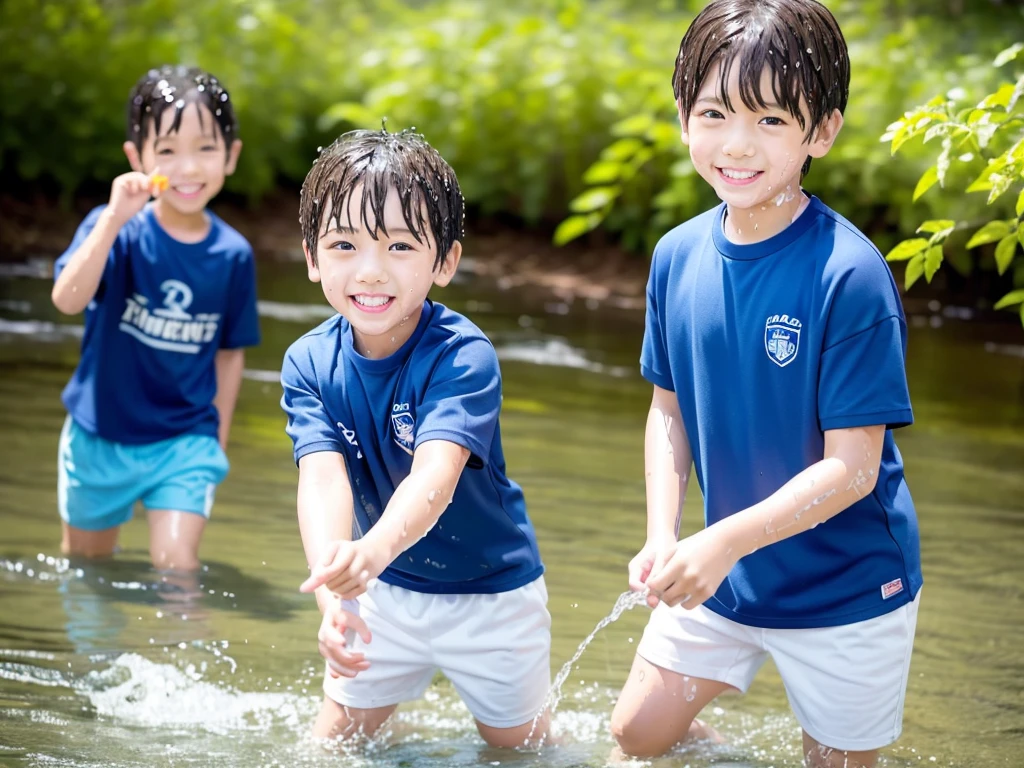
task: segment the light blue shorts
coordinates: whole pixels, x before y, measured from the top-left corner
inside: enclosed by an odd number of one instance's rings
[[[146,509],[183,511],[209,517],[216,487],[225,477],[229,468],[228,461],[216,438],[205,435],[185,435],[148,444],[132,445],[111,442],[85,430],[68,415],[61,432],[58,455],[58,504],[61,517],[68,525],[84,530],[104,530],[121,525],[131,519],[135,502],[141,500]]]

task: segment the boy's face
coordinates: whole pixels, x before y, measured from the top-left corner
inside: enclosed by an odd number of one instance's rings
[[[159,197],[158,204],[170,206],[181,214],[190,215],[201,213],[208,203],[222,188],[226,177],[234,172],[242,142],[234,140],[228,149],[215,118],[205,106],[198,103],[189,103],[184,107],[178,131],[170,131],[174,118],[175,109],[166,109],[161,115],[160,125],[150,128],[139,153],[134,144],[126,141],[124,148],[133,169],[149,174],[156,171],[168,177],[169,186]]]
[[[683,142],[689,146],[691,158],[697,171],[732,209],[762,213],[799,197],[801,168],[807,156],[820,157],[827,153],[842,123],[842,115],[837,111],[807,139],[806,130],[793,115],[773,103],[770,71],[766,70],[761,73],[760,91],[769,107],[751,110],[742,101],[739,88],[739,61],[731,67],[728,85],[728,97],[734,111],[730,111],[723,103],[718,89],[719,65],[713,66],[706,76],[688,119],[681,114]],[[805,103],[800,100],[805,127],[810,122]]]
[[[454,243],[443,265],[433,271],[437,247],[428,232],[420,232],[421,242],[413,236],[403,215],[399,193],[393,188],[388,191],[384,209],[384,232],[374,218],[373,211],[368,208],[365,214],[371,229],[367,230],[361,216],[362,185],[353,188],[338,222],[334,220],[331,200],[324,213],[314,261],[307,244],[303,242],[310,281],[321,283],[326,297],[331,306],[351,323],[357,351],[367,357],[379,358],[392,354],[411,336],[417,325],[425,298],[433,285],[446,286],[454,274],[461,255],[461,242]],[[370,234],[375,228],[377,240]]]

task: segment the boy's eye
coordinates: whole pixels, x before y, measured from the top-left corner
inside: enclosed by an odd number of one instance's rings
[[[213,151],[217,149],[218,148],[214,145],[205,145],[201,147],[201,151]]]
[[[328,250],[339,250],[346,251],[355,250],[354,246],[350,242],[346,241],[338,241],[328,246]]]
[[[700,113],[700,117],[707,117],[713,119],[723,119],[724,115],[717,110],[713,109],[706,109]]]
[[[766,125],[775,126],[781,126],[786,124],[783,119],[778,117],[770,116],[762,119],[762,123]]]
[[[162,148],[158,150],[157,150],[156,154],[159,155],[168,155],[173,154],[173,150],[169,148]]]
[[[389,250],[400,251],[410,251],[414,249],[408,244],[403,242],[397,242],[390,246]]]

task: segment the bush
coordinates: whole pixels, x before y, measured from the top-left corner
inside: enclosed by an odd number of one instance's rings
[[[993,244],[992,259],[1000,276],[1012,268],[1016,290],[1010,291],[994,307],[1017,310],[1024,325],[1024,262],[1018,244],[1024,245],[1024,72],[1019,65],[1015,77],[977,101],[966,103],[967,90],[960,86],[904,114],[901,119],[891,124],[882,139],[890,143],[892,155],[906,148],[911,141],[922,136],[924,144],[940,139],[937,160],[921,176],[912,195],[916,201],[937,184],[948,191],[956,190],[958,201],[963,193],[987,193],[986,208],[976,219],[961,205],[956,205],[959,221],[949,218],[925,220],[915,231],[921,235],[901,242],[886,255],[890,261],[906,261],[905,285],[908,290],[922,275],[929,283],[947,258],[963,273],[971,268],[970,250]],[[1024,42],[1019,42],[1000,53],[991,64],[996,71],[1021,62]],[[952,207],[947,196],[942,205]]]

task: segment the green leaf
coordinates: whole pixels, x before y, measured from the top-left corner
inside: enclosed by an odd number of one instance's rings
[[[1017,216],[1020,217],[1024,214],[1024,190],[1023,188],[1018,197],[1016,204],[1015,211]]]
[[[993,66],[1000,67],[1014,60],[1024,48],[1024,43],[1018,42],[1000,52],[993,61]]]
[[[602,158],[608,160],[616,160],[620,161],[625,160],[633,156],[639,150],[644,147],[644,143],[638,139],[630,137],[626,137],[618,140],[604,149],[602,152]]]
[[[966,245],[966,249],[971,249],[984,244],[995,242],[1005,238],[1012,231],[1009,222],[1001,220],[997,220],[989,222],[975,232]]]
[[[654,123],[654,118],[648,114],[641,113],[625,119],[615,124],[611,128],[611,133],[616,136],[641,136],[648,132]]]
[[[593,214],[586,215],[574,215],[567,218],[559,224],[553,236],[554,245],[562,246],[595,228],[600,222],[602,217],[598,214]]]
[[[621,191],[618,186],[610,185],[590,188],[570,202],[570,209],[575,213],[588,213],[607,206],[614,201]]]
[[[1016,233],[1018,240],[1024,248],[1024,222],[1022,222],[1018,225]]]
[[[893,248],[885,257],[887,261],[903,261],[921,254],[929,245],[929,241],[923,238],[914,238],[903,241]]]
[[[905,273],[905,289],[909,290],[916,281],[921,277],[924,272],[925,264],[924,254],[919,254],[912,259],[907,265]]]
[[[585,173],[582,180],[588,185],[605,184],[618,180],[623,166],[619,162],[604,160],[599,160],[590,166]]]
[[[916,231],[919,233],[940,233],[944,231],[951,231],[955,225],[955,221],[946,219],[929,220],[922,223]]]
[[[1002,85],[993,93],[985,97],[978,105],[978,109],[991,109],[994,107],[1001,107],[1006,109],[1013,94],[1015,88],[1014,84],[1007,83]]]
[[[937,166],[932,166],[922,175],[915,188],[913,195],[913,201],[916,201],[938,181],[938,171]]]
[[[940,267],[943,261],[943,249],[940,243],[929,248],[925,255],[925,275],[926,281],[930,283],[934,275]]]
[[[323,130],[331,129],[340,122],[346,122],[361,128],[369,128],[375,125],[379,125],[382,116],[376,113],[362,104],[354,102],[347,102],[333,105],[327,109],[317,122],[318,129]]]
[[[1004,296],[994,305],[994,309],[998,310],[1010,307],[1019,304],[1024,303],[1024,289],[1012,291]]]
[[[995,250],[995,258],[998,272],[1001,276],[1012,263],[1018,244],[1016,234],[1011,234],[1002,239],[997,246]]]

